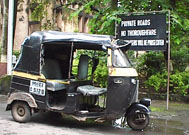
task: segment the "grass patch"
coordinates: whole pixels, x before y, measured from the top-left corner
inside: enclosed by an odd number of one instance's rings
[[[150,107],[151,111],[154,112],[162,112],[166,111],[165,108],[161,107],[152,107],[154,106]]]
[[[10,86],[11,76],[5,75],[1,77],[0,78],[0,94],[5,94],[6,95],[9,91]]]
[[[151,107],[150,105],[151,113],[151,114],[157,116],[155,115],[162,116],[175,116],[180,115],[187,111],[189,111],[189,104],[180,102],[169,102],[169,107],[167,111],[166,106],[166,101],[156,100],[154,102],[153,100]]]

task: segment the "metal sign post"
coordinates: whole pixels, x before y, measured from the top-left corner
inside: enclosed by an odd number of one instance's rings
[[[168,50],[167,48],[168,54],[168,67],[167,65],[168,71],[167,85],[167,106],[166,107],[168,111],[169,103],[169,96],[170,82],[170,11],[168,11]]]

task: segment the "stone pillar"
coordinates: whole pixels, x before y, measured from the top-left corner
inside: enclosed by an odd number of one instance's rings
[[[19,2],[18,8],[17,11],[17,15],[16,26],[15,33],[14,46],[14,50],[19,50],[21,49],[21,45],[24,40],[27,35],[28,37],[28,20],[29,22],[28,18],[29,18],[27,11],[28,9],[27,0],[22,1],[24,2]]]

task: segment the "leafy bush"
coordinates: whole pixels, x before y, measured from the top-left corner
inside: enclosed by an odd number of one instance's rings
[[[165,59],[163,53],[157,52],[148,52],[141,56],[138,60],[138,65],[137,67],[140,77],[145,77],[147,80],[144,84],[146,88],[153,88],[157,92],[166,92],[167,88],[167,71]],[[171,64],[170,83],[170,93],[184,95],[189,94],[189,73],[186,69],[188,64],[189,58],[189,48],[185,46],[183,46],[178,48],[174,47],[171,52]]]
[[[140,76],[144,76],[148,78],[153,75],[157,73],[157,71],[161,73],[161,72],[165,70],[166,66],[165,68],[165,62],[164,58],[163,53],[159,52],[149,52],[139,57],[139,59],[137,61],[138,65],[137,63],[137,71],[139,72]]]
[[[175,72],[177,73],[172,73],[170,76],[170,93],[176,94],[185,95],[189,93],[189,72]],[[152,87],[154,88],[156,92],[164,91],[164,92],[166,91],[167,81],[167,72],[165,72],[161,74],[159,73],[155,74],[150,77],[149,78],[145,83],[146,86],[148,87]]]
[[[106,57],[105,57],[101,59],[100,58],[99,63],[96,70],[94,74],[94,83],[99,86],[102,87],[107,87],[107,83],[108,73],[107,63],[106,65],[107,61],[106,63]]]
[[[174,90],[171,92],[176,93],[183,95],[187,95],[185,94],[189,93],[189,91],[187,93],[187,89],[188,91],[189,89],[189,72],[176,72],[176,73],[171,75],[170,78],[170,85],[173,89]]]
[[[162,74],[158,73],[153,75],[150,77],[149,78],[146,82],[145,80],[145,85],[148,87],[153,87],[155,90],[157,92],[166,90],[167,80],[167,72],[165,72]]]
[[[171,50],[171,58],[173,62],[173,66],[176,71],[177,69],[177,72],[180,71],[182,72],[185,71],[185,70],[187,66],[188,63],[189,65],[189,47],[185,46],[184,46],[174,49]]]

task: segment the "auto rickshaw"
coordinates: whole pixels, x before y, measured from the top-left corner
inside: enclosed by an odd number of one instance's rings
[[[69,33],[53,31],[45,31],[43,32],[35,32],[25,39],[23,43],[20,56],[13,70],[10,91],[6,110],[11,110],[12,116],[15,121],[22,123],[29,121],[33,113],[36,113],[42,111],[46,111],[57,112],[70,115],[77,119],[86,118],[84,119],[91,118],[98,122],[99,121],[115,120],[123,117],[124,119],[122,124],[128,123],[129,127],[135,130],[143,130],[149,123],[149,115],[150,111],[148,107],[152,104],[150,99],[143,99],[138,102],[138,94],[139,82],[137,78],[138,75],[136,71],[131,65],[125,52],[129,49],[130,44],[120,40],[116,40],[113,36],[78,33]],[[75,53],[81,50],[88,50],[96,52],[97,51],[104,52],[107,60],[107,69],[108,73],[107,84],[107,88],[97,87],[93,81],[93,77],[89,77],[89,71],[92,76],[98,66],[99,60],[98,56],[94,55],[94,57],[87,54],[81,54],[77,63],[76,61],[77,72],[75,75],[72,73],[74,66]]]

